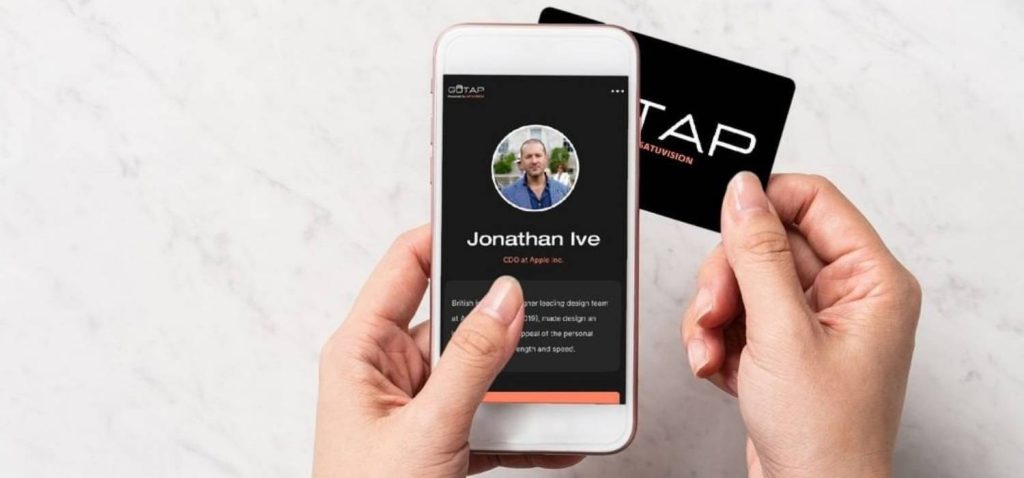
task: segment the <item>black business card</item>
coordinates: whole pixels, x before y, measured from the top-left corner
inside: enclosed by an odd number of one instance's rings
[[[796,86],[791,79],[634,32],[640,50],[640,207],[648,211],[719,232],[721,205],[728,182],[736,173],[745,170],[755,173],[765,185],[768,181]],[[594,20],[550,7],[542,10],[540,23],[601,23]]]

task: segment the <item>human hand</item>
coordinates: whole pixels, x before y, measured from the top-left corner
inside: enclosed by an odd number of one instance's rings
[[[748,430],[747,457],[750,476],[887,476],[904,398],[922,292],[915,278],[893,257],[866,219],[830,182],[816,175],[774,175],[765,193],[753,173],[739,173],[729,184],[722,210],[722,243],[707,257],[698,277],[698,292],[685,313],[682,332],[692,371],[739,399],[742,418]]]
[[[407,232],[397,239],[365,284],[348,317],[322,348],[320,363],[320,381],[313,472],[315,477],[356,476],[412,476],[435,477],[463,476],[499,466],[561,468],[578,463],[584,457],[572,455],[494,455],[470,453],[468,440],[473,414],[493,380],[513,354],[523,326],[524,314],[522,290],[517,280],[507,276],[498,278],[478,305],[457,328],[434,371],[430,372],[430,343],[429,324],[423,323],[410,330],[408,326],[422,298],[430,276],[431,236],[429,224]]]

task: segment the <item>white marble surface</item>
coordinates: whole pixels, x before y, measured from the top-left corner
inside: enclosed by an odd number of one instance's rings
[[[0,476],[306,476],[310,470],[317,355],[324,338],[341,322],[361,282],[395,234],[428,220],[428,79],[433,38],[448,24],[463,21],[533,21],[545,2],[388,2],[233,0],[206,1],[0,0]],[[856,201],[924,285],[925,303],[895,463],[899,476],[1019,476],[1024,466],[1024,320],[1020,305],[1024,209],[1019,198],[1024,167],[1024,6],[1016,0],[861,2],[564,2],[561,6],[795,78],[797,89],[776,169],[827,174]],[[734,403],[706,384],[690,378],[676,337],[680,311],[693,288],[695,269],[717,235],[645,213],[642,217],[642,400],[639,435],[628,452],[592,459],[557,476],[736,476],[743,473],[743,429]]]

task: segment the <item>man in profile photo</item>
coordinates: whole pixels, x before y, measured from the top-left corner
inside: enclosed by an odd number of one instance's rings
[[[520,165],[524,173],[517,181],[503,188],[500,193],[510,202],[520,208],[531,210],[545,209],[556,205],[562,201],[569,191],[567,186],[558,181],[551,180],[546,173],[549,162],[548,153],[543,142],[537,139],[528,139],[520,146]]]

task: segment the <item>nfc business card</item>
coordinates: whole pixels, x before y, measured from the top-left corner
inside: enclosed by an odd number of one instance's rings
[[[755,173],[763,184],[767,184],[796,86],[791,79],[634,32],[639,47],[640,59],[640,207],[645,210],[715,231],[720,231],[720,211],[727,184],[736,173],[745,170]],[[549,7],[540,14],[540,23],[601,23],[594,20]]]

